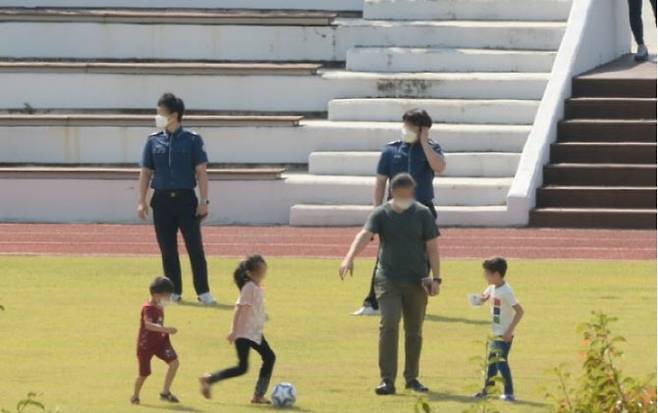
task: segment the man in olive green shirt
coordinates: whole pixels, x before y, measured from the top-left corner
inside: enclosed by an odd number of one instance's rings
[[[391,200],[377,208],[371,213],[364,227],[355,238],[347,255],[342,262],[339,272],[342,279],[353,270],[353,260],[369,243],[375,233],[380,238],[379,260],[375,281],[375,290],[380,307],[381,315],[379,345],[379,365],[382,382],[374,391],[379,395],[394,394],[397,371],[397,362],[399,327],[400,320],[404,317],[405,343],[405,372],[406,388],[420,392],[429,390],[418,381],[420,356],[422,344],[422,327],[429,295],[438,295],[441,283],[438,244],[438,232],[434,218],[428,208],[415,201],[414,193],[416,184],[410,174],[400,173],[391,180]],[[428,277],[428,266],[432,271],[434,278]]]

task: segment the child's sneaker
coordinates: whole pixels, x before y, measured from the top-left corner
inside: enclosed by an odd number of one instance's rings
[[[515,402],[516,400],[514,395],[512,394],[504,394],[500,396],[500,400],[510,402]]]
[[[263,396],[254,396],[251,401],[252,404],[264,404],[268,405],[271,404],[271,401],[267,399]]]
[[[160,398],[162,401],[166,401],[172,403],[179,403],[179,401],[178,399],[173,393],[169,392],[167,393],[160,393]]]
[[[486,391],[481,391],[472,396],[478,400],[482,400],[487,398],[487,394]]]
[[[140,404],[140,400],[139,397],[133,395],[130,400],[130,403],[134,405],[138,405]]]
[[[199,378],[200,386],[200,391],[203,396],[207,399],[210,399],[211,397],[210,384],[208,380],[208,375],[205,375]]]
[[[216,305],[217,303],[216,299],[208,292],[201,294],[198,297],[198,301],[205,305]]]

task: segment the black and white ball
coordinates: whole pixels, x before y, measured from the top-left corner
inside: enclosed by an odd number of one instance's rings
[[[273,389],[271,399],[274,407],[291,407],[295,404],[296,400],[296,390],[293,384],[285,382],[276,385]]]

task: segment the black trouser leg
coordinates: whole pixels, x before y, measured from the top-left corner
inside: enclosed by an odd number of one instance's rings
[[[209,292],[207,264],[203,247],[200,220],[196,215],[196,211],[198,202],[195,195],[191,195],[191,199],[185,199],[182,204],[178,221],[186,246],[191,264],[195,292],[199,295]]]
[[[260,354],[263,363],[259,373],[258,380],[255,389],[255,396],[260,397],[264,396],[268,389],[274,366],[276,359],[275,353],[273,352],[264,336],[260,345],[256,345],[256,343],[252,343],[252,347]]]
[[[369,293],[364,300],[363,305],[371,307],[376,310],[380,308],[377,300],[375,291],[374,287],[376,274],[379,260],[377,256],[375,263],[372,274]]]
[[[248,369],[248,359],[252,341],[243,338],[239,338],[234,342],[238,358],[238,363],[236,366],[215,372],[210,375],[207,381],[212,384],[222,380],[240,376],[246,373]]]
[[[178,226],[177,215],[174,210],[171,199],[155,194],[151,202],[156,236],[159,246],[161,252],[164,275],[171,280],[174,285],[174,292],[180,295],[182,292],[181,271],[177,245],[177,236]]]
[[[629,12],[629,16],[630,26],[635,40],[638,45],[643,45],[644,43],[643,31],[642,12],[642,0],[628,0]]]
[[[238,365],[230,368],[218,371],[210,375],[208,379],[209,383],[215,383],[222,380],[240,376],[246,373],[248,369],[248,361],[250,349],[253,348],[261,356],[263,363],[259,373],[259,377],[255,389],[255,396],[261,397],[265,395],[271,378],[276,357],[264,337],[260,345],[248,339],[240,338],[235,341],[235,345],[238,357]]]

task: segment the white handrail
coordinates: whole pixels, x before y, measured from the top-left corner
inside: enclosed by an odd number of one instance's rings
[[[545,90],[530,133],[524,147],[516,174],[507,196],[508,225],[527,225],[530,211],[535,205],[536,190],[543,183],[543,167],[549,160],[550,145],[556,140],[558,121],[563,118],[565,99],[571,96],[572,78],[577,75],[607,62],[629,51],[630,43],[630,32],[628,26],[628,17],[627,2],[620,0],[574,0],[567,23],[567,27],[553,66],[550,78]]]

